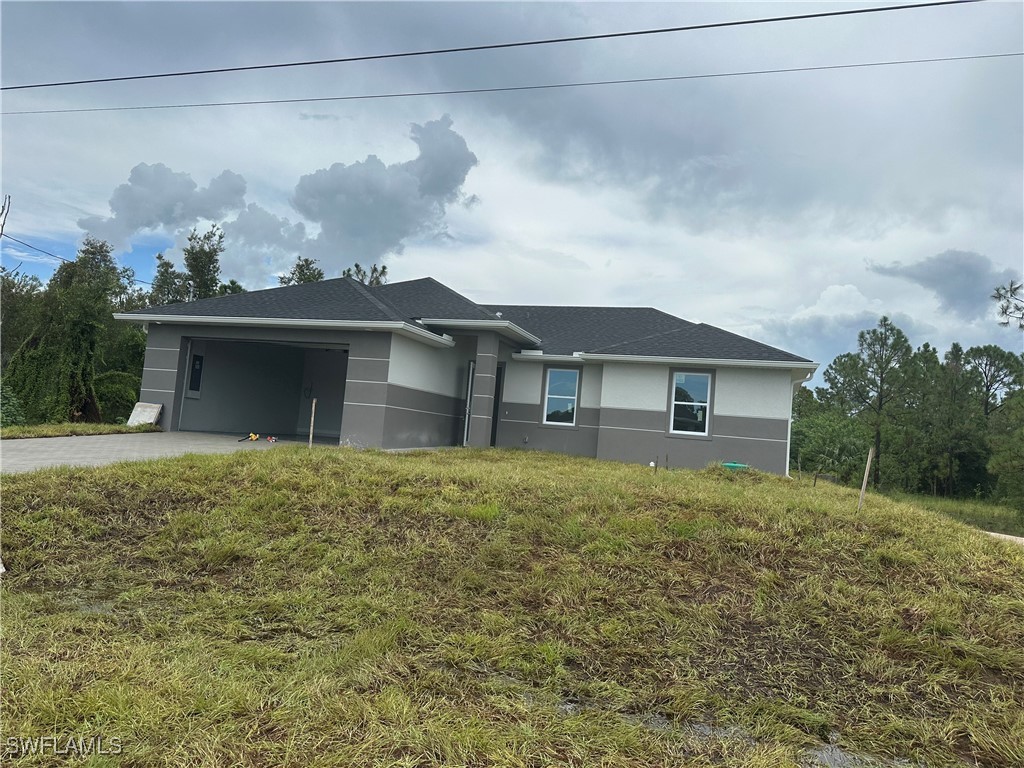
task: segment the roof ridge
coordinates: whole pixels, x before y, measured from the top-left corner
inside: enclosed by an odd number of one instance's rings
[[[374,295],[371,291],[372,288],[353,278],[346,278],[355,289],[377,307],[394,319],[404,322],[411,320],[411,318],[406,317],[394,306],[382,298]]]

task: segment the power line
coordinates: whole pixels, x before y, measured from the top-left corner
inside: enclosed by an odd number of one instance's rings
[[[1,116],[156,110],[326,102],[388,99],[433,96],[496,93],[647,83],[668,82],[733,77],[866,68],[902,65],[1005,58],[1024,56],[1024,52],[1002,53],[844,64],[687,75],[515,86],[374,94],[320,97],[150,105],[15,111],[0,112]]]
[[[10,235],[6,233],[2,233],[2,237],[9,239],[21,245],[66,263],[73,263],[73,260],[64,257],[45,250]],[[133,278],[133,283],[140,283],[152,286],[151,282]]]
[[[72,260],[66,258],[50,252],[18,239],[6,233],[2,233],[2,237],[12,240],[14,242],[51,257],[68,263],[72,263]]]
[[[980,2],[985,0],[939,0],[931,2],[793,15],[640,30],[503,43],[444,48],[293,62],[193,70],[28,84],[0,87],[0,91],[33,89],[66,86],[189,76],[358,62],[506,49],[663,34],[720,28],[887,12]]]

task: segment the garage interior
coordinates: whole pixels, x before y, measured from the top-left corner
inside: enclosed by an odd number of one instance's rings
[[[183,384],[178,430],[216,432],[246,435],[250,433],[281,438],[307,438],[313,399],[317,399],[314,436],[319,441],[336,441],[340,439],[349,349],[342,345],[258,342],[193,338],[188,341],[187,367]]]

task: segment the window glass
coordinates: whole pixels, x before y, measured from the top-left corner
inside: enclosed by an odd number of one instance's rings
[[[549,369],[547,372],[544,423],[565,424],[574,424],[577,395],[579,371],[563,369]]]
[[[673,398],[671,432],[708,434],[707,420],[710,385],[710,374],[677,373],[673,375]]]
[[[188,387],[189,391],[200,392],[201,386],[204,357],[198,354],[193,354],[189,378],[189,383]]]

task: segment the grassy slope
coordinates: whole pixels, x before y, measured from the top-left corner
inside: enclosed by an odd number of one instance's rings
[[[149,424],[134,426],[100,423],[62,423],[58,424],[45,424],[25,426],[9,426],[0,428],[0,439],[19,439],[51,437],[118,434],[161,431],[159,427]]]
[[[951,499],[923,495],[893,494],[897,501],[915,504],[925,509],[946,515],[961,522],[989,531],[1024,537],[1024,510],[1017,510],[1007,506],[985,500]]]
[[[467,451],[398,455],[290,448],[4,477],[3,734],[120,736],[129,765],[803,765],[807,748],[830,738],[859,754],[917,759],[928,765],[1024,765],[1024,550],[909,505],[872,496],[858,515],[854,491],[752,474],[669,472],[527,452]]]

